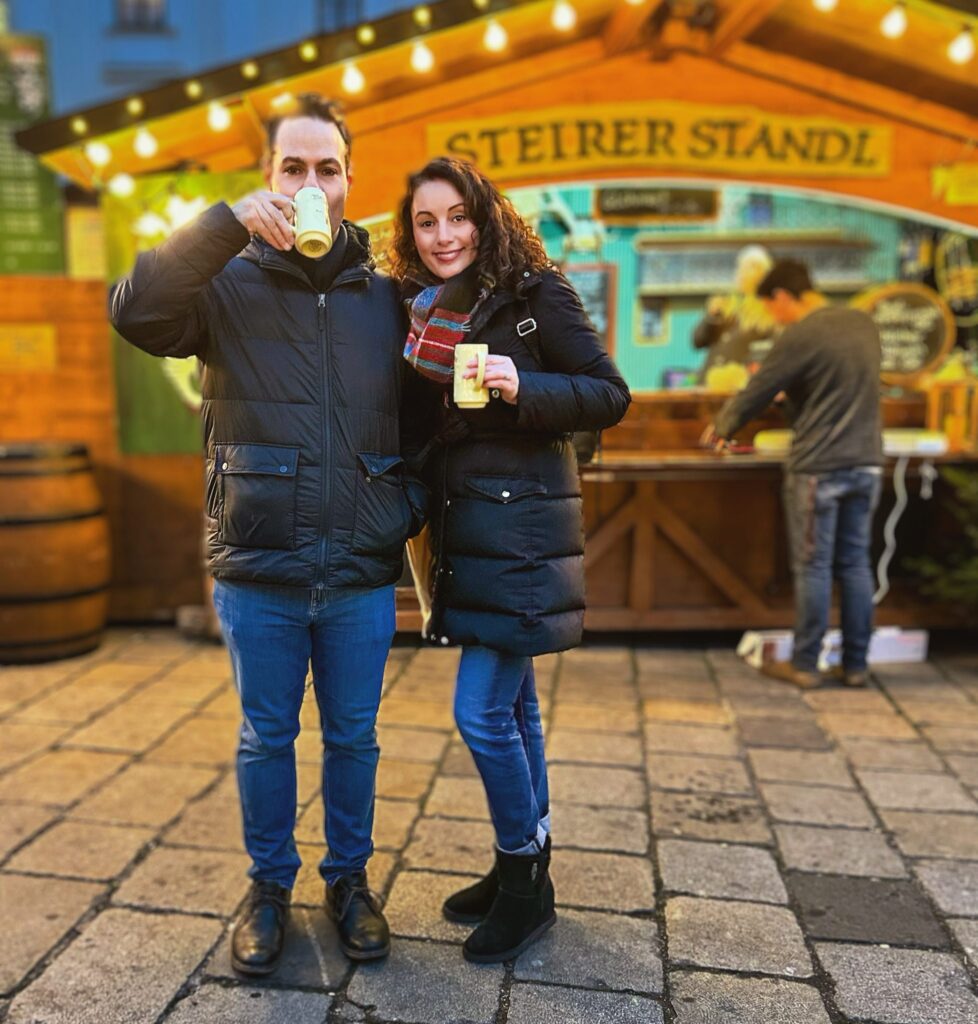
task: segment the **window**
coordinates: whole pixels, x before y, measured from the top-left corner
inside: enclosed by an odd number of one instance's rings
[[[115,4],[116,18],[116,29],[124,31],[151,32],[164,30],[166,26],[166,0],[116,0]]]

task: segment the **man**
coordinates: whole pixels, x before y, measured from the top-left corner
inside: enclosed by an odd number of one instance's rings
[[[293,836],[296,813],[295,741],[309,661],[323,728],[324,755],[322,781],[328,851],[319,868],[327,884],[325,898],[346,954],[356,960],[378,959],[389,952],[389,932],[378,901],[368,888],[365,867],[371,854],[377,748],[375,726],[385,664],[395,627],[394,584],[401,573],[403,542],[422,525],[416,484],[404,476],[399,431],[405,329],[395,286],[374,273],[367,232],[342,218],[351,179],[349,131],[337,110],[316,96],[305,96],[293,112],[269,124],[264,169],[268,188],[248,195],[231,208],[220,202],[155,250],[140,255],[132,273],[111,290],[111,321],[126,339],[155,356],[198,356],[204,365],[202,414],[205,438],[207,543],[216,607],[231,658],[243,713],[236,767],[253,888],[232,937],[232,963],[243,974],[269,974],[280,957],[292,886],[300,863]],[[319,262],[293,250],[293,195],[310,185],[324,192],[334,243]]]
[[[794,415],[794,438],[786,466],[783,491],[795,587],[796,620],[792,661],[767,663],[765,673],[803,688],[818,686],[817,661],[828,619],[834,570],[840,584],[843,660],[839,678],[853,687],[866,684],[867,653],[872,631],[873,583],[869,557],[873,513],[879,501],[882,461],[879,394],[880,338],[873,320],[863,311],[826,306],[824,297],[815,292],[806,265],[789,259],[778,261],[760,283],[757,294],[774,320],[787,328],[746,388],[727,402],[704,434],[703,442],[720,447],[783,391]]]

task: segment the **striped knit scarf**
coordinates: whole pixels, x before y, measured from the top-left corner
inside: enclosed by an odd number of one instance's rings
[[[478,269],[473,263],[469,268],[445,282],[425,287],[412,298],[406,299],[411,325],[403,357],[422,375],[440,383],[450,383],[453,377],[454,351],[456,344],[463,340],[470,328],[472,314],[480,298]]]

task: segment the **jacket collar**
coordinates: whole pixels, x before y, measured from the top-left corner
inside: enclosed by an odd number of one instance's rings
[[[525,271],[514,288],[498,289],[492,292],[485,301],[481,303],[474,314],[470,330],[472,335],[483,327],[499,309],[525,299],[532,288],[538,285],[542,279],[542,273],[535,271]]]
[[[364,228],[344,219],[343,224],[346,230],[347,242],[343,266],[334,279],[333,286],[367,279],[374,273],[375,263],[371,250],[369,233]],[[310,284],[306,275],[280,252],[256,235],[242,252],[240,256],[266,270],[281,272]]]

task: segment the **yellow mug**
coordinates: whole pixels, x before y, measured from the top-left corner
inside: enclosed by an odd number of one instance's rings
[[[454,357],[454,401],[459,408],[481,408],[488,404],[489,398],[488,390],[484,385],[488,345],[483,343],[460,343],[455,346]],[[466,379],[463,375],[468,371],[468,363],[474,358],[478,359],[477,377]]]
[[[304,256],[314,259],[323,258],[329,251],[333,242],[330,224],[326,209],[326,197],[320,189],[315,187],[304,187],[296,193],[293,200],[295,212],[294,227],[296,249]]]

